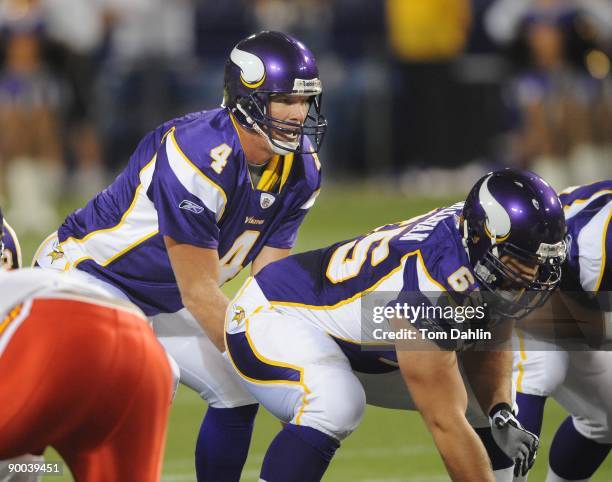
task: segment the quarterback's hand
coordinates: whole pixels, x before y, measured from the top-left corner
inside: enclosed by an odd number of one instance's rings
[[[505,403],[501,403],[492,408],[490,415],[490,420],[492,435],[496,443],[506,455],[514,461],[514,476],[525,476],[534,464],[537,450],[539,446],[539,438],[534,434],[523,428],[513,413],[511,407]]]

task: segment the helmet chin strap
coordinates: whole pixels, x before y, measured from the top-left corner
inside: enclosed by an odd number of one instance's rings
[[[277,140],[273,143],[269,135],[265,133],[257,123],[250,117],[245,109],[237,102],[236,107],[244,116],[249,125],[260,135],[266,140],[270,148],[275,154],[282,155],[287,155],[295,151],[299,145],[299,141],[291,142],[286,142]]]

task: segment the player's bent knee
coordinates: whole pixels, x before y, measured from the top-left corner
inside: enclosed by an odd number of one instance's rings
[[[302,418],[303,425],[315,428],[341,441],[353,432],[360,423],[364,413],[366,404],[366,397],[362,386],[354,376],[348,377],[342,377],[332,378],[334,390],[328,390],[324,393],[318,394],[306,408]]]
[[[576,431],[586,438],[594,442],[605,445],[612,445],[612,428],[605,417],[606,416],[599,417],[599,419],[593,418],[588,418],[572,416],[572,420]]]
[[[516,377],[517,391],[530,395],[549,396],[555,392],[563,383],[566,377],[568,368],[568,356],[566,352],[560,351],[534,351],[527,353],[527,357],[522,363],[524,372],[521,378],[521,384],[518,383],[518,377]]]

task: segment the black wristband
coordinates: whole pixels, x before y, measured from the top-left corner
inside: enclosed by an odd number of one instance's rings
[[[497,404],[493,407],[492,408],[489,413],[489,417],[492,418],[493,415],[501,410],[506,410],[511,413],[514,414],[512,408],[509,404],[505,402],[502,402]]]

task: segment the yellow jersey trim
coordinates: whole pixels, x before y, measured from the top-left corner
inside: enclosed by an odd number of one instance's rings
[[[82,244],[97,234],[113,232],[121,228],[125,223],[127,218],[136,205],[142,186],[141,182],[135,190],[133,199],[130,205],[123,215],[118,223],[114,226],[90,232],[80,240],[71,236],[57,246],[62,249],[64,245],[71,241],[78,244]],[[106,266],[143,242],[159,233],[159,229],[155,231],[146,235],[103,262],[100,266]],[[72,267],[76,268],[80,263],[88,259],[93,259],[93,256],[84,256],[71,263],[67,263],[64,271],[68,271]],[[157,154],[154,154],[150,161],[139,170],[139,176],[157,160]],[[163,136],[169,135],[172,129]]]
[[[570,204],[563,206],[563,209],[566,210],[570,209],[573,205],[578,204],[582,204],[593,199],[594,198],[599,197],[606,194],[611,194],[612,190],[606,189],[605,190],[601,190],[594,193],[590,196],[587,198],[582,198],[573,200]],[[564,194],[566,193],[562,193],[560,194]]]
[[[172,141],[178,152],[179,152],[183,159],[204,181],[208,183],[220,193],[224,201],[224,203],[220,213],[218,215],[217,223],[221,220],[225,212],[225,208],[227,204],[227,198],[226,194],[222,188],[218,184],[213,181],[200,170],[188,157],[183,151],[176,140],[174,133],[175,128],[172,128],[168,136]]]
[[[520,359],[517,364],[518,374],[516,382],[517,391],[522,393],[523,389],[522,387],[522,383],[524,376],[524,368],[523,363],[526,359],[525,343],[523,331],[517,328],[516,331],[518,336],[519,342],[519,347]]]
[[[266,305],[260,305],[245,319],[245,335],[250,348],[253,353],[258,360],[267,365],[296,370],[300,373],[300,377],[299,381],[283,380],[270,380],[264,381],[252,378],[241,371],[234,362],[230,349],[226,351],[232,364],[241,377],[250,382],[260,385],[296,385],[302,387],[304,394],[302,398],[302,403],[296,417],[296,424],[300,425],[302,415],[308,402],[307,397],[311,392],[304,381],[304,368],[299,366],[272,360],[267,358],[257,351],[249,333],[249,326],[250,318],[254,316],[264,308],[266,308]],[[225,343],[227,348],[227,330],[225,333]]]
[[[278,181],[280,176],[279,169],[281,162],[282,157],[278,155],[274,155],[271,159],[266,166],[258,183],[257,188],[258,190],[267,191],[272,191],[274,187]]]
[[[602,254],[600,270],[597,281],[595,285],[595,292],[599,292],[606,266],[606,241],[607,233],[610,223],[612,220],[612,209],[608,215],[604,224],[604,227],[602,235]]]
[[[0,335],[5,331],[9,324],[15,320],[19,316],[22,311],[23,303],[22,303],[13,307],[2,321],[0,321]]]
[[[394,268],[388,273],[371,286],[361,291],[346,299],[340,301],[332,305],[312,305],[295,302],[269,301],[271,306],[281,306],[298,307],[316,310],[332,310],[352,302],[366,294],[374,290],[381,284],[393,275],[404,266],[407,259],[412,256],[417,256],[418,261],[421,265],[426,276],[431,282],[440,288],[443,292],[447,291],[445,287],[439,283],[431,276],[426,267],[420,249],[416,250],[406,254],[401,258],[399,265]]]

